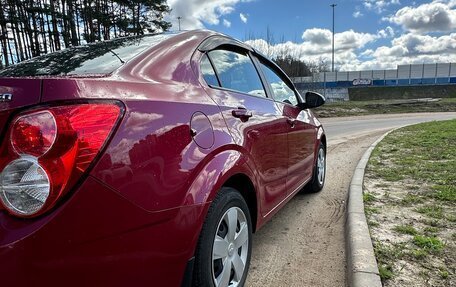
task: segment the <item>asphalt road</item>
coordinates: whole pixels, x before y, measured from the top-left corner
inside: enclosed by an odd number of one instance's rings
[[[325,128],[329,145],[332,145],[347,141],[354,137],[358,137],[363,135],[367,135],[377,131],[383,131],[406,125],[414,124],[426,121],[441,120],[456,118],[456,113],[450,113],[417,113],[401,114],[379,115],[372,115],[355,117],[333,118],[323,118],[321,121]]]
[[[419,114],[383,115],[375,115],[355,117],[320,119],[325,127],[328,140],[327,176],[325,187],[319,194],[298,194],[261,229],[253,236],[253,251],[251,264],[246,286],[284,286],[288,287],[321,286],[346,286],[346,269],[344,232],[345,214],[345,209],[348,187],[355,167],[366,149],[380,136],[385,132],[393,128],[426,121],[451,119],[456,117],[456,113],[423,113]]]

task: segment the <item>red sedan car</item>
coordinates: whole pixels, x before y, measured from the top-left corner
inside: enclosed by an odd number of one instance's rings
[[[326,137],[322,125],[309,109],[324,104],[324,97],[310,91],[302,98],[286,75],[272,62],[247,45],[226,36],[209,31],[191,31],[123,38],[69,49],[43,56],[0,70],[0,260],[1,286],[199,286],[244,286],[251,256],[252,235],[300,190],[316,192],[322,189],[325,178]]]

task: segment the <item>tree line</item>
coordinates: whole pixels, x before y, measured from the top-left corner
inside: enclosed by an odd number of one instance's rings
[[[170,10],[165,0],[0,0],[0,69],[7,66],[41,55],[61,50],[68,47],[120,37],[165,31],[171,27],[171,23],[165,21],[164,17]],[[274,54],[270,49],[275,43],[274,36],[267,26],[265,41],[268,45],[263,52],[272,59],[291,77],[297,77],[308,76],[328,69],[327,63],[322,60],[317,63],[302,61],[300,55],[292,55],[292,51],[282,51],[278,54]],[[255,39],[254,35],[250,33],[248,41]],[[286,41],[282,35],[282,42]]]
[[[170,23],[164,20],[164,16],[171,11],[164,0],[0,0],[0,68],[11,65],[30,58],[56,51],[72,46],[126,36],[165,31],[171,27]]]
[[[316,61],[304,61],[299,58],[296,58],[288,54],[284,54],[286,55],[281,55],[273,57],[273,61],[290,77],[300,77],[315,76],[319,74],[317,73],[324,72],[329,72],[329,65],[327,60],[322,58]],[[320,79],[313,79],[316,81],[320,81]]]

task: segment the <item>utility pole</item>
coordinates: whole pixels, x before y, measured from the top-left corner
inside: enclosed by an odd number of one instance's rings
[[[334,22],[335,24],[334,18],[335,20],[335,7],[338,5],[336,4],[331,4],[333,14],[332,12],[332,72],[334,72],[334,40],[335,26]]]
[[[178,26],[180,32],[181,30],[181,17],[179,16],[177,17],[178,21]]]

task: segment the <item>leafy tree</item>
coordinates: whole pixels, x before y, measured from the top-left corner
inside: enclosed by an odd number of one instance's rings
[[[288,76],[293,77],[298,77],[311,76],[312,72],[308,66],[308,64],[300,60],[295,58],[290,55],[286,55],[282,57],[278,57],[274,59],[275,62]]]
[[[8,66],[33,57],[84,43],[96,42],[124,36],[130,36],[169,30],[171,24],[163,19],[170,10],[165,0],[0,0],[0,68]]]

